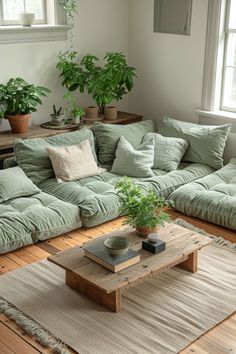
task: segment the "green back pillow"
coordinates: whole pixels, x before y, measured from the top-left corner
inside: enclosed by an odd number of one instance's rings
[[[95,160],[97,161],[96,152],[95,154],[94,138],[93,134],[91,130],[86,128],[73,132],[60,134],[52,137],[46,138],[24,139],[15,139],[13,143],[16,159],[17,163],[24,171],[29,178],[37,185],[46,179],[51,178],[55,176],[49,155],[47,151],[47,147],[69,146],[78,144],[85,140],[89,140]]]
[[[40,191],[25,174],[21,168],[17,166],[3,170],[0,170],[0,202],[4,202],[8,200],[20,197],[24,197],[33,195],[40,192]]]
[[[164,117],[161,122],[159,126],[158,132],[162,135],[167,137],[171,137],[182,138],[189,141],[189,147],[186,152],[184,156],[183,161],[205,164],[217,169],[221,168],[223,165],[223,154],[228,133],[232,125],[229,124],[217,126],[208,126],[191,123],[184,122],[168,117]]]
[[[154,175],[152,170],[154,158],[154,139],[150,139],[143,143],[135,150],[130,143],[123,137],[121,137],[118,143],[116,153],[116,157],[113,164],[111,172],[116,174],[129,176],[131,177],[144,178],[149,177]]]
[[[153,122],[149,120],[141,122],[125,125],[104,124],[99,122],[94,123],[94,128],[97,146],[98,148],[98,157],[101,164],[105,164],[110,165],[113,163],[118,142],[122,135],[132,146],[132,147],[137,148],[142,142],[143,137],[146,133],[154,131]]]
[[[144,136],[143,141],[144,142],[153,138],[154,142],[154,164],[153,168],[168,171],[176,170],[178,167],[189,145],[188,141],[181,138],[165,137],[157,133],[149,133]]]

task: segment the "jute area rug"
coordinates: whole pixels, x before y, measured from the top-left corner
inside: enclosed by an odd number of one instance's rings
[[[123,294],[123,311],[117,314],[108,311],[72,290],[64,284],[64,273],[62,269],[46,261],[33,264],[17,270],[0,277],[0,310],[15,321],[30,334],[35,336],[42,344],[50,346],[58,353],[66,352],[66,344],[81,354],[164,354],[177,353],[210,329],[226,318],[236,310],[236,246],[215,236],[213,245],[204,248],[200,253],[200,263],[199,270],[196,274],[192,274],[176,267],[136,287],[130,289]],[[194,227],[179,220],[182,225],[189,228]]]

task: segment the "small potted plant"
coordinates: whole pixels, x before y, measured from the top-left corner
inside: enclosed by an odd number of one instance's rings
[[[73,124],[79,124],[81,121],[82,116],[85,114],[84,109],[82,107],[78,107],[72,110],[73,119],[72,117],[72,120]]]
[[[29,123],[31,117],[31,113],[37,111],[36,107],[42,104],[41,97],[46,97],[51,91],[45,87],[37,86],[32,84],[28,84],[24,79],[20,78],[12,78],[5,84],[0,84],[0,104],[4,109],[4,116],[9,122],[13,133],[24,133],[28,131]]]
[[[69,106],[69,110],[67,107],[65,111],[68,112],[68,110],[70,115],[71,115],[73,125],[74,124],[79,124],[81,120],[81,117],[86,114],[85,113],[84,109],[82,107],[78,107],[76,100],[71,92],[69,92],[69,91],[65,93],[63,97],[67,102]]]
[[[153,191],[149,189],[148,191],[144,191],[139,185],[133,183],[131,179],[126,177],[119,181],[116,185],[117,194],[119,198],[120,207],[120,211],[122,215],[124,215],[126,219],[124,223],[132,225],[136,228],[137,235],[141,237],[147,237],[148,234],[153,233],[157,231],[159,227],[163,226],[165,221],[169,220],[169,215],[164,212],[165,207],[169,206],[169,203],[163,198]]]
[[[53,113],[50,115],[51,119],[51,124],[56,126],[60,126],[64,125],[65,121],[65,116],[63,112],[62,114],[62,107],[61,107],[58,109],[57,110],[55,105],[53,105]]]
[[[135,68],[128,66],[125,55],[117,52],[110,52],[106,53],[103,59],[106,63],[102,66],[98,65],[99,59],[98,57],[89,54],[84,56],[78,63],[76,59],[78,53],[74,51],[68,51],[59,55],[59,59],[57,66],[60,72],[60,77],[63,77],[62,85],[67,87],[70,92],[79,89],[82,94],[87,89],[88,94],[92,96],[99,108],[100,114],[105,115],[105,118],[110,119],[116,119],[117,115],[117,109],[113,106],[105,110],[105,107],[115,100],[118,101],[122,99],[124,95],[132,90],[134,77],[136,77]]]

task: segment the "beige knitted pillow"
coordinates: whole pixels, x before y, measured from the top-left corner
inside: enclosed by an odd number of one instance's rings
[[[60,147],[49,147],[47,148],[58,183],[62,183],[66,181],[72,181],[92,176],[99,175],[105,171],[105,169],[99,168],[94,158],[90,144],[87,139],[79,144],[70,146]]]

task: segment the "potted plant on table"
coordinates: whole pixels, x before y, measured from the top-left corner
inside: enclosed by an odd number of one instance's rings
[[[82,116],[86,115],[85,114],[85,112],[83,108],[78,106],[76,101],[75,98],[72,93],[68,91],[68,92],[65,93],[63,97],[67,102],[69,106],[69,109],[66,109],[67,112],[70,111],[69,114],[71,114],[73,124],[79,124],[81,121]]]
[[[125,55],[121,53],[111,52],[106,53],[103,59],[105,63],[103,67],[98,64],[99,58],[91,54],[85,55],[78,63],[76,60],[77,52],[68,51],[59,55],[59,59],[57,67],[60,71],[60,77],[63,77],[62,85],[67,87],[70,92],[79,89],[82,94],[87,89],[88,94],[92,96],[99,108],[101,114],[105,114],[105,118],[110,119],[115,119],[117,116],[117,110],[111,107],[110,111],[108,106],[114,100],[118,101],[122,99],[124,95],[131,91],[133,84],[133,80],[136,76],[134,67],[128,66]],[[112,112],[112,116],[108,114]]]
[[[60,126],[64,125],[65,121],[65,116],[63,112],[62,113],[62,108],[61,106],[58,110],[54,104],[53,106],[53,113],[50,115],[51,119],[51,124],[56,126]]]
[[[116,185],[117,194],[119,198],[120,207],[120,211],[122,215],[124,215],[126,219],[124,223],[132,225],[136,228],[137,235],[141,237],[147,237],[148,234],[156,232],[160,226],[163,226],[165,221],[169,220],[169,215],[163,211],[169,204],[166,200],[151,190],[145,191],[138,185],[133,183],[131,179],[126,177],[119,181]]]
[[[45,87],[37,86],[32,84],[28,84],[24,79],[20,78],[12,78],[5,84],[0,84],[0,104],[4,109],[4,117],[9,120],[10,125],[13,133],[24,133],[28,131],[29,123],[31,117],[31,113],[37,111],[36,107],[42,104],[41,97],[46,97],[51,91]]]

